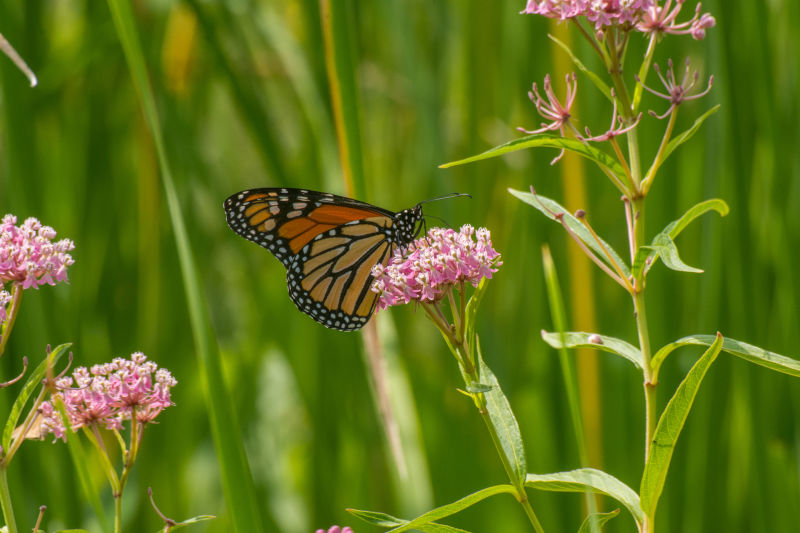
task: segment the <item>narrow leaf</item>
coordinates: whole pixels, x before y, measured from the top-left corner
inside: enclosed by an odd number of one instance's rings
[[[630,276],[629,267],[609,244],[601,238],[597,238],[575,217],[556,201],[543,196],[512,189],[508,189],[512,195],[534,207],[552,220],[557,221],[557,216],[563,217],[563,221],[569,228],[575,234],[602,259],[606,261],[613,270],[617,269],[607,260],[606,256],[610,255],[612,259],[619,267],[626,277]]]
[[[440,507],[432,510],[400,526],[390,530],[393,533],[398,533],[413,529],[417,529],[436,520],[449,516],[469,507],[487,498],[498,494],[507,493],[514,495],[516,498],[516,489],[511,485],[505,484],[490,487],[480,490],[452,503]]]
[[[722,345],[722,350],[755,364],[763,366],[772,370],[800,378],[800,361],[733,339],[725,338]],[[658,370],[666,358],[671,352],[680,347],[690,345],[711,346],[717,338],[712,335],[693,335],[682,338],[659,349],[653,357],[651,361],[656,379]]]
[[[465,339],[474,339],[475,319],[478,307],[485,293],[489,280],[488,278],[483,278],[473,293],[466,305],[465,320]]]
[[[642,479],[640,492],[642,509],[652,518],[655,514],[657,504],[662,491],[677,440],[687,418],[701,383],[709,368],[716,358],[723,346],[723,336],[718,333],[716,339],[690,370],[663,411],[658,422],[650,447]]]
[[[401,526],[409,523],[409,520],[400,519],[384,513],[351,509],[347,509],[348,512],[368,523],[381,527],[390,528]],[[427,524],[415,527],[418,531],[422,531],[428,533],[470,533],[465,530],[433,522]]]
[[[623,340],[608,336],[583,332],[565,332],[564,336],[566,348],[590,348],[599,350],[614,354],[624,358],[632,362],[637,368],[642,369],[642,359],[640,351],[634,346]],[[554,348],[561,348],[561,339],[559,333],[547,332],[543,330],[541,334],[544,341]]]
[[[614,498],[627,508],[638,525],[642,525],[644,518],[644,514],[640,506],[639,497],[634,490],[613,476],[600,470],[589,468],[583,468],[570,471],[539,475],[535,474],[527,474],[525,486],[539,490],[562,492],[583,492],[589,490]]]
[[[567,53],[577,68],[591,80],[600,91],[610,102],[613,101],[610,88],[599,76],[589,69],[577,58],[569,47],[564,43],[551,34],[548,34],[548,37]]]
[[[686,264],[680,259],[677,248],[672,238],[665,234],[658,234],[654,240],[652,247],[661,258],[665,265],[672,270],[694,273],[702,273],[704,270],[692,267]]]
[[[58,361],[70,347],[72,343],[67,343],[58,346],[43,360],[29,376],[14,402],[5,425],[2,436],[2,450],[9,450],[13,433],[18,424],[24,408],[33,393],[41,383],[44,378],[47,371],[48,363],[52,368],[56,365]],[[19,438],[26,438],[23,434]]]
[[[718,104],[707,111],[696,119],[693,125],[688,129],[675,137],[668,143],[661,160],[661,163],[668,158],[669,155],[679,146],[691,138],[698,130],[704,121],[710,116],[715,113],[720,109],[720,105]]]
[[[592,161],[616,175],[622,181],[626,179],[624,170],[618,161],[610,155],[592,146],[573,139],[567,139],[557,136],[546,134],[534,134],[510,141],[490,149],[480,154],[440,165],[440,168],[447,168],[492,158],[520,150],[537,147],[547,147],[559,149],[565,149],[580,155]]]
[[[690,208],[678,219],[673,221],[664,228],[653,240],[653,246],[642,246],[637,252],[633,267],[633,271],[637,279],[642,279],[636,274],[640,274],[642,271],[646,274],[658,258],[661,250],[656,246],[657,242],[662,242],[668,239],[673,240],[693,221],[700,216],[711,211],[715,211],[722,216],[726,216],[730,210],[728,206],[722,199],[709,199],[695,205]],[[646,259],[639,254],[646,254]]]
[[[577,533],[590,533],[602,529],[605,523],[619,515],[620,510],[617,509],[613,511],[605,513],[593,513],[587,516]]]
[[[524,446],[518,424],[507,398],[503,393],[497,379],[485,362],[482,355],[479,341],[477,345],[479,375],[482,383],[491,387],[491,391],[484,393],[489,417],[499,439],[504,454],[516,477],[516,482],[521,485],[524,481],[527,471],[527,467]]]
[[[169,525],[167,530],[167,527],[159,529],[156,533],[163,533],[167,531],[171,531],[169,532],[188,526],[202,522],[212,520],[217,517],[213,515],[200,515],[177,523]]]

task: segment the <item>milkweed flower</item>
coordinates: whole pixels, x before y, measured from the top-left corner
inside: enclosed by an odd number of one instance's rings
[[[646,34],[690,34],[695,40],[704,39],[706,29],[714,26],[716,22],[713,16],[708,13],[701,13],[701,3],[696,4],[694,16],[683,22],[677,22],[677,18],[686,0],[683,0],[666,0],[661,6],[657,0],[528,0],[521,14],[533,14],[561,20],[570,20],[582,16],[594,25],[595,30],[601,31],[611,26],[624,26]]]
[[[350,527],[346,527],[342,528],[336,524],[327,530],[321,529],[317,529],[315,533],[354,533]]]
[[[73,432],[83,427],[97,426],[110,430],[121,430],[124,422],[132,419],[143,425],[153,421],[162,410],[172,405],[169,391],[178,383],[168,370],[160,368],[140,352],[135,352],[129,359],[115,358],[110,362],[93,366],[89,369],[80,366],[69,376],[60,378],[55,381],[56,390],[49,401],[43,402],[40,408],[43,418],[41,434],[52,433],[56,439],[65,439],[65,428],[60,415],[55,406],[57,400],[63,402]]]
[[[16,215],[6,214],[0,223],[0,286],[7,282],[18,282],[23,289],[34,288],[47,284],[52,285],[67,280],[67,268],[75,262],[69,253],[74,249],[74,244],[69,238],[53,242],[56,232],[52,227],[42,225],[40,221],[32,217],[27,219],[18,227]]]
[[[484,228],[475,229],[469,225],[463,225],[457,233],[454,229],[432,228],[424,238],[418,239],[404,250],[398,250],[386,266],[379,264],[372,268],[373,280],[372,290],[380,295],[377,306],[381,309],[414,301],[422,303],[440,301],[452,287],[467,282],[476,287],[483,278],[490,278],[501,264],[500,255],[492,246],[490,232]]]

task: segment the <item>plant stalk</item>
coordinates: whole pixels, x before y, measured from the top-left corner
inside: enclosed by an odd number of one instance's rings
[[[16,533],[18,532],[11,500],[7,477],[7,465],[3,463],[0,463],[0,502],[8,533]]]

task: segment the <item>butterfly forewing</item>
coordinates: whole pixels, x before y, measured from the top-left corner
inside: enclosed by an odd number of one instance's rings
[[[238,234],[268,249],[283,263],[287,270],[287,282],[290,296],[299,309],[327,327],[347,331],[359,329],[367,322],[375,308],[377,295],[370,290],[372,281],[371,270],[375,264],[387,262],[396,248],[412,242],[422,216],[420,206],[396,213],[352,199],[331,194],[299,189],[267,189],[245,190],[228,198],[224,204],[228,224]]]

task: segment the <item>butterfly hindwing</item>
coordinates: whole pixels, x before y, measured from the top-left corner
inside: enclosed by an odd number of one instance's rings
[[[243,191],[228,198],[224,204],[228,224],[238,234],[266,248],[282,262],[287,270],[287,283],[290,296],[299,309],[327,327],[347,331],[362,328],[374,311],[377,295],[370,290],[372,281],[371,270],[375,264],[387,262],[396,248],[412,242],[422,215],[419,207],[396,213],[352,199],[331,194],[299,189],[275,189],[267,188]]]

